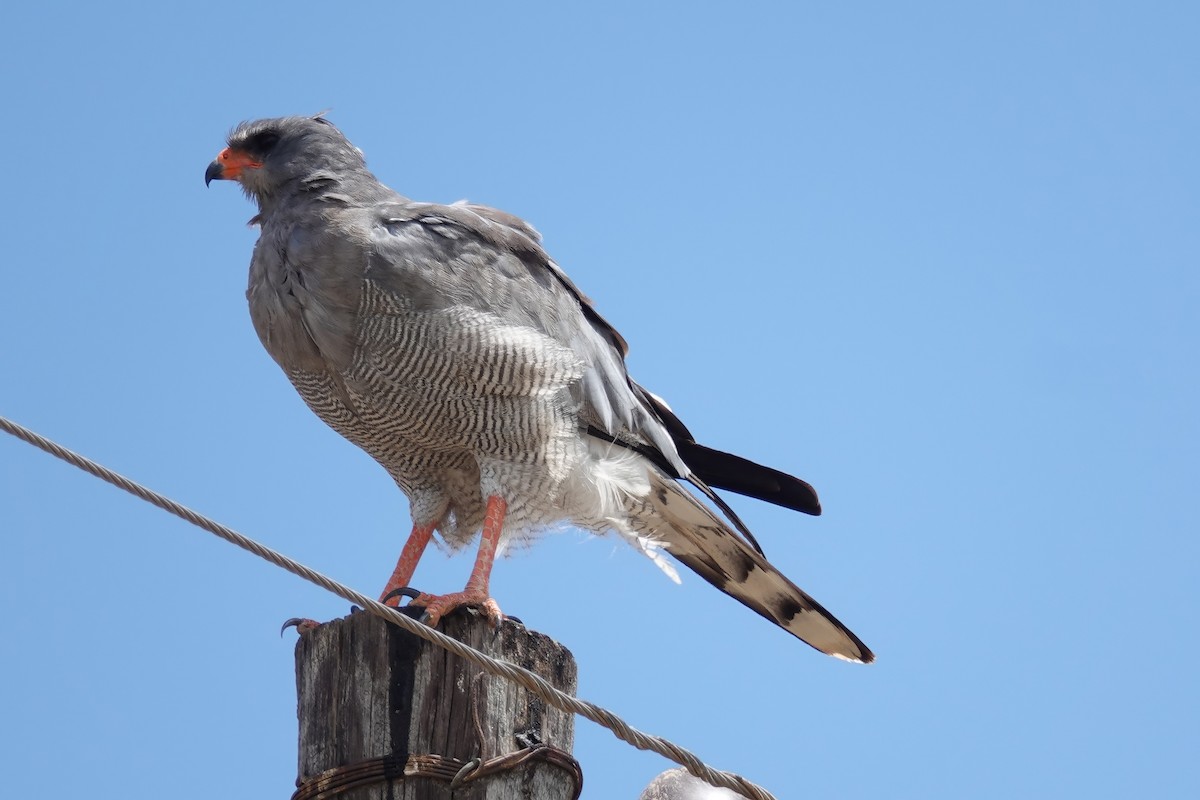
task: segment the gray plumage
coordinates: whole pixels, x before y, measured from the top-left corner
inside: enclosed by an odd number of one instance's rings
[[[626,343],[545,253],[535,230],[519,218],[481,205],[415,203],[385,187],[367,170],[362,153],[323,118],[290,117],[243,123],[229,137],[230,150],[248,155],[237,179],[259,207],[261,233],[251,261],[248,297],[253,324],[263,344],[316,415],[379,461],[409,498],[414,524],[434,524],[450,548],[466,545],[481,529],[486,497],[496,494],[508,503],[501,544],[564,524],[623,536],[672,574],[661,548],[731,596],[825,653],[857,661],[874,659],[858,638],[767,562],[739,521],[710,487],[710,483],[811,513],[820,513],[814,492],[799,479],[699,445],[666,405],[632,381],[625,370]],[[692,483],[731,517],[724,521],[679,484]],[[215,161],[208,177],[222,177]]]

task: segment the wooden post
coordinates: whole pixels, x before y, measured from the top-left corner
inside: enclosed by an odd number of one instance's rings
[[[574,716],[553,708],[510,681],[482,673],[479,668],[368,613],[356,613],[303,634],[296,647],[299,733],[299,775],[295,800],[551,800],[572,800],[582,778],[570,754],[573,742]],[[569,651],[550,638],[507,620],[495,631],[483,617],[470,610],[453,613],[442,621],[441,631],[492,656],[529,668],[563,691],[575,693],[577,667]],[[469,766],[474,758],[481,758],[481,767]],[[450,781],[458,773],[459,781],[452,790]]]

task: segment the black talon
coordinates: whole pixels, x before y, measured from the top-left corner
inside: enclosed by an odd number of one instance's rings
[[[284,622],[280,630],[280,636],[282,637],[287,628],[295,626],[299,631],[299,626],[307,620],[301,618],[293,617]]]
[[[415,599],[420,596],[421,592],[410,587],[399,587],[386,594],[380,602],[386,605],[388,600],[401,596],[409,597],[411,599]]]

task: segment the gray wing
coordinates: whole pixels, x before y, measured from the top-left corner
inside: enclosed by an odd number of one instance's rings
[[[367,266],[369,276],[407,298],[417,308],[435,310],[461,304],[503,318],[507,324],[531,327],[573,351],[583,364],[584,374],[578,389],[582,420],[597,433],[647,449],[681,478],[691,473],[680,458],[670,433],[640,388],[630,380],[625,367],[626,342],[542,249],[538,233],[523,220],[495,209],[462,203],[450,205],[407,203],[381,207],[379,223],[387,233],[372,242],[378,257]]]
[[[796,478],[731,454],[698,445],[687,429],[663,402],[630,379],[624,361],[628,348],[623,338],[543,250],[538,233],[521,218],[487,207],[463,203],[444,205],[407,202],[381,207],[379,223],[387,233],[374,242],[381,258],[367,270],[376,279],[423,308],[440,308],[460,304],[500,316],[508,323],[533,327],[574,352],[585,367],[578,389],[582,420],[589,434],[641,453],[671,476],[691,483],[726,515],[737,531],[762,553],[751,531],[711,486],[728,489],[811,514],[821,513],[813,487]]]
[[[577,387],[586,433],[640,452],[662,471],[650,473],[652,490],[634,516],[680,561],[713,585],[823,652],[856,661],[871,661],[874,655],[854,634],[768,562],[747,528],[680,453],[697,459],[708,473],[727,477],[726,486],[779,504],[820,513],[810,486],[796,478],[696,444],[684,424],[657,398],[632,381],[625,370],[626,343],[542,249],[536,232],[522,220],[494,209],[466,204],[442,205],[407,203],[385,206],[380,213],[381,234],[374,237],[375,258],[367,265],[367,276],[425,311],[462,305],[503,320],[504,325],[531,327],[576,354],[584,369]],[[714,502],[738,531],[726,525],[672,478],[687,480]]]

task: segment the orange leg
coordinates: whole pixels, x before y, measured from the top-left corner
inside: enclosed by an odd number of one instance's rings
[[[387,604],[385,599],[393,590],[408,586],[416,567],[436,528],[436,524],[430,524],[425,526],[415,525],[401,552],[397,564],[380,597],[380,602]],[[293,618],[285,622],[282,630],[294,626],[301,635],[317,628],[321,623],[305,618]]]
[[[474,566],[464,591],[445,595],[431,595],[423,593],[409,604],[423,606],[426,610],[426,622],[434,628],[445,614],[464,605],[480,605],[485,615],[497,626],[503,618],[499,606],[489,593],[490,576],[507,508],[506,500],[498,496],[490,496],[487,501],[486,513],[479,548]]]
[[[393,591],[399,588],[408,587],[419,561],[429,542],[437,525],[432,523],[424,526],[414,524],[412,531],[402,550],[393,573],[380,596],[381,603]]]

